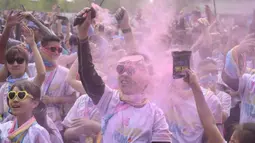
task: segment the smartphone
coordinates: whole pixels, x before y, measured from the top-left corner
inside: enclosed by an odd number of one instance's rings
[[[84,14],[90,12],[91,10],[91,17],[93,20],[96,16],[96,12],[94,8],[92,6],[89,10],[82,14],[77,16],[76,17],[74,21],[73,26],[80,25],[86,20],[86,17],[83,17]]]
[[[186,69],[190,69],[190,63],[191,53],[193,52],[189,51],[174,51],[172,52],[173,62],[173,79],[174,79],[184,78],[186,75],[185,69],[186,71]]]
[[[119,22],[123,19],[124,15],[124,11],[125,12],[123,7],[120,8],[116,11],[115,16],[116,20]]]

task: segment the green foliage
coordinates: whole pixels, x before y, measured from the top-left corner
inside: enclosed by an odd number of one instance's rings
[[[34,11],[32,10],[39,11],[45,11],[49,12],[52,10],[52,6],[55,4],[57,4],[61,7],[61,11],[64,12],[77,12],[81,10],[83,8],[90,5],[91,2],[95,0],[73,0],[73,2],[69,2],[66,0],[37,0],[39,1],[31,0],[0,0],[0,10],[13,9],[20,9],[20,5],[23,4],[27,10]],[[102,6],[111,10],[116,10],[119,6],[119,1],[121,0],[104,0],[104,2]],[[98,4],[100,4],[102,0],[96,0],[95,2]]]

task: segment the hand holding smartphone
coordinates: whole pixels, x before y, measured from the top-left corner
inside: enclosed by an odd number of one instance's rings
[[[185,69],[186,71],[186,69],[190,69],[190,63],[191,51],[174,51],[173,53],[172,51],[173,63],[173,79],[174,79],[184,78],[186,75]]]
[[[96,16],[96,12],[94,8],[92,6],[89,10],[84,13],[80,15],[77,15],[74,21],[73,27],[74,26],[81,25],[86,19],[86,17],[83,17],[84,14],[90,12],[91,10],[91,17],[93,20]]]

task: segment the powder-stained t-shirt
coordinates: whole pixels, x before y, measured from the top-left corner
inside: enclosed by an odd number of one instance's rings
[[[191,90],[187,90],[189,91],[181,92],[178,94],[172,93],[169,97],[168,99],[164,99],[168,102],[163,109],[166,115],[167,120],[169,125],[169,129],[172,133],[172,143],[202,143],[202,139],[204,134],[204,130],[200,119],[198,114],[194,97]],[[221,114],[222,110],[221,105],[219,100],[213,93],[206,89],[201,88],[205,97],[205,99],[217,123],[221,123],[222,122],[222,118]],[[183,95],[178,95],[181,94]]]
[[[72,121],[72,120],[82,118],[86,118],[94,120],[100,122],[101,119],[100,116],[99,112],[97,108],[93,103],[92,99],[87,95],[86,94],[81,96],[76,100],[76,101],[74,105],[72,107],[63,121],[63,125],[67,127],[71,127]]]
[[[140,143],[163,142],[171,142],[171,135],[168,129],[168,126],[164,115],[161,109],[160,109],[154,104],[149,102],[141,108],[136,108],[130,105],[125,103],[120,100],[120,92],[116,90],[113,90],[106,86],[104,94],[101,99],[97,106],[102,116],[102,124],[103,142],[116,143]]]

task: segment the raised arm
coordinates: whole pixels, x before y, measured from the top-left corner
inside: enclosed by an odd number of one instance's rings
[[[36,44],[34,38],[34,34],[32,30],[27,27],[23,25],[24,34],[26,43],[31,47],[35,60],[36,70],[37,70],[37,74],[34,79],[34,83],[38,86],[41,86],[43,83],[45,78],[46,72],[45,66],[43,62],[42,58],[39,52]]]
[[[79,25],[78,28],[78,34],[79,40],[78,51],[79,71],[81,81],[86,92],[92,100],[93,100],[94,104],[98,104],[101,98],[104,93],[105,87],[105,85],[102,79],[98,74],[95,69],[94,65],[92,61],[92,57],[89,43],[88,38],[88,30],[91,23],[91,12],[88,12],[87,17],[83,24]],[[84,13],[88,10],[88,8],[85,8],[78,14],[81,15]]]
[[[15,25],[20,23],[24,16],[23,16],[18,13],[14,15],[13,16],[13,12],[11,12],[8,17],[7,20],[3,33],[1,36],[0,41],[0,63],[3,64],[5,59],[4,60],[5,51],[7,46],[8,40],[10,36],[13,26],[15,26]]]
[[[73,64],[70,69],[69,73],[67,77],[67,81],[72,88],[74,88],[74,89],[82,94],[85,94],[86,93],[83,86],[81,81],[76,79],[78,72],[78,58]]]
[[[193,92],[195,100],[198,113],[204,129],[206,135],[208,139],[208,143],[224,143],[224,139],[221,135],[221,134],[216,125],[216,123],[212,113],[208,106],[206,102],[202,91],[199,84],[196,75],[191,71],[189,70],[187,71],[188,75],[184,80],[189,83],[190,86]]]
[[[231,88],[236,91],[238,91],[240,78],[242,78],[242,76],[245,72],[246,71],[246,67],[244,63],[246,62],[244,56],[247,52],[250,52],[250,48],[255,46],[255,38],[252,37],[255,35],[249,35],[237,46],[236,46],[229,51],[228,52],[226,56],[225,65],[222,74],[222,78],[225,83]]]
[[[27,19],[31,21],[37,26],[39,27],[40,31],[42,34],[43,35],[45,36],[50,35],[55,35],[51,30],[44,25],[30,13],[28,12],[23,12],[22,15],[26,16]]]
[[[129,17],[127,12],[123,7],[124,13],[123,19],[120,22],[119,26],[122,31],[122,32],[124,35],[125,43],[125,47],[129,54],[130,53],[134,53],[138,50],[137,49],[134,36],[133,35],[132,30],[130,24]]]

